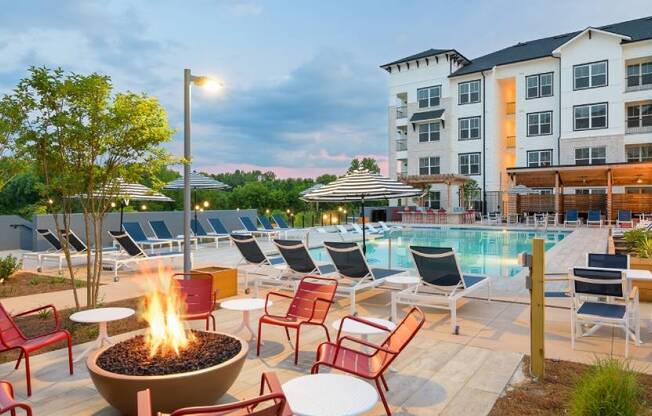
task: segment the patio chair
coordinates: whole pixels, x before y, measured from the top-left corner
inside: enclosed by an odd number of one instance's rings
[[[601,228],[603,226],[603,222],[601,212],[600,210],[590,210],[589,209],[587,219],[587,223],[586,221],[587,226],[596,225],[597,225]]]
[[[616,226],[616,227],[621,228],[633,228],[634,225],[632,217],[632,213],[631,210],[619,210],[617,215]]]
[[[379,221],[378,223],[381,228],[382,231],[387,232],[402,230],[403,228],[400,226],[389,226],[383,221]]]
[[[149,220],[148,222],[153,232],[157,239],[162,240],[169,240],[177,243],[179,252],[181,250],[181,246],[184,240],[183,236],[175,236],[172,234],[164,220]],[[194,243],[196,248],[198,248],[197,243],[197,238],[190,236],[190,244]]]
[[[281,287],[288,286],[289,279],[282,279],[282,274],[284,262],[283,258],[278,256],[267,257],[263,252],[254,236],[245,234],[237,234],[233,233],[230,237],[233,242],[240,253],[242,258],[237,266],[247,266],[243,269],[245,276],[245,280],[244,285],[245,289],[245,293],[249,293],[249,273],[257,274],[254,281],[255,293],[258,297],[259,286]],[[264,272],[272,267],[275,272],[272,276],[267,276]]]
[[[568,226],[566,225],[571,225],[578,226],[582,223],[577,210],[575,209],[571,209],[567,211],[566,210],[564,217],[564,227]]]
[[[284,260],[289,273],[301,276],[301,278],[307,275],[324,275],[336,272],[335,266],[331,264],[321,265],[317,265],[313,259],[306,245],[300,240],[287,240],[275,239],[273,241],[281,256]]]
[[[625,358],[629,352],[629,338],[633,337],[636,344],[640,344],[640,315],[638,286],[631,289],[624,271],[612,269],[588,268],[575,268],[569,269],[569,284],[571,296],[571,336],[572,348],[575,349],[576,335],[587,336],[593,334],[600,326],[606,326],[622,328],[625,333]],[[584,332],[583,325],[593,325],[588,331]]]
[[[267,216],[258,216],[257,218],[260,223],[263,227],[263,229],[267,230],[276,231],[276,230],[272,224]]]
[[[502,220],[502,218],[500,212],[489,212],[484,218],[487,224],[490,225],[497,225],[501,224]]]
[[[229,234],[215,233],[211,233],[207,232],[199,220],[191,219],[191,230],[196,238],[201,241],[209,240],[214,242],[217,249],[219,246],[219,241],[222,240],[229,239]]]
[[[27,394],[30,397],[32,393],[31,383],[30,360],[30,354],[47,346],[63,341],[67,341],[69,367],[69,371],[72,376],[73,372],[72,339],[70,334],[66,329],[61,329],[59,317],[57,309],[52,305],[48,305],[29,310],[12,316],[8,313],[0,302],[0,353],[12,350],[20,350],[20,355],[14,369],[18,369],[23,358],[25,363]],[[54,320],[54,328],[40,335],[31,337],[26,336],[16,324],[13,318],[22,317],[43,311],[50,312]],[[0,398],[0,407],[2,407],[2,403]]]
[[[456,320],[457,302],[461,299],[482,288],[486,287],[488,301],[491,296],[491,281],[488,275],[470,274],[463,274],[460,268],[454,250],[446,247],[434,247],[410,246],[409,248],[418,274],[421,279],[420,284],[392,294],[391,306],[392,310],[392,320],[397,321],[397,308],[398,304],[415,305],[447,310],[451,313],[451,326],[453,333],[459,334],[459,327]]]
[[[629,255],[617,254],[595,253],[587,253],[587,259],[586,263],[588,267],[600,268],[619,269],[625,270],[630,268],[630,260]]]
[[[300,341],[300,329],[304,325],[322,326],[329,342],[330,336],[327,328],[324,324],[337,289],[338,284],[336,279],[313,276],[307,276],[301,279],[293,296],[277,292],[268,292],[266,299],[265,314],[259,318],[257,344],[257,356],[260,355],[262,328],[264,324],[284,327],[288,341],[290,341],[289,328],[296,329],[294,363],[298,365],[298,357]],[[285,315],[274,315],[269,312],[267,305],[271,296],[292,299]]]
[[[213,280],[211,274],[195,271],[187,273],[175,273],[172,277],[177,285],[184,298],[186,308],[184,313],[181,317],[182,320],[205,320],[205,330],[209,331],[209,319],[212,323],[213,332],[217,329],[215,319],[212,313],[215,310],[218,291],[213,291]],[[186,279],[186,277],[190,277],[203,274],[202,278]]]
[[[297,230],[301,229],[299,228],[290,227],[283,216],[279,214],[276,214],[272,215],[272,218],[276,224],[278,229],[283,230],[289,231],[292,230]]]
[[[159,253],[155,255],[149,255],[131,238],[129,234],[123,231],[108,231],[109,235],[120,247],[124,253],[109,253],[103,256],[102,262],[103,266],[106,264],[114,270],[114,281],[118,282],[118,268],[126,266],[132,263],[136,264],[148,261],[159,261],[165,259],[173,260],[183,256],[183,252],[171,252]],[[191,263],[192,261],[192,252],[191,254]]]
[[[16,401],[15,398],[13,387],[8,381],[0,380],[0,415],[11,411],[11,416],[17,416],[16,409],[23,409],[25,416],[32,416],[32,410],[30,406],[26,403]]]
[[[242,416],[246,415],[253,416],[292,416],[292,412],[286,399],[279,380],[275,373],[270,372],[266,372],[262,374],[260,386],[260,393],[258,397],[251,399],[231,403],[209,406],[201,406],[178,409],[167,416],[187,416],[191,415],[204,416],[227,416],[225,415]],[[138,416],[150,416],[154,415],[152,407],[150,389],[137,392]],[[158,416],[164,416],[158,412],[154,414]]]
[[[155,248],[161,248],[165,246],[169,247],[170,251],[173,251],[173,247],[174,241],[165,239],[153,239],[147,236],[139,222],[124,222],[122,226],[124,230],[132,239],[135,243],[144,248],[150,248],[150,253],[153,253]]]
[[[356,314],[356,293],[363,290],[377,287],[383,284],[386,278],[390,276],[400,274],[406,272],[402,270],[374,268],[369,267],[365,257],[359,245],[354,242],[324,242],[324,245],[340,277],[337,292],[338,296],[348,296],[350,300],[350,314]]]
[[[336,228],[340,234],[345,235],[352,233],[361,234],[362,232],[363,231],[358,232],[354,230],[353,231],[349,231],[344,225],[339,224],[335,226],[337,227]]]
[[[266,236],[270,239],[274,236],[279,236],[279,230],[274,230],[258,229],[254,223],[249,217],[241,216],[239,219],[244,228],[244,231],[253,235]]]
[[[392,332],[383,326],[354,316],[347,316],[341,320],[336,343],[327,342],[320,344],[317,350],[317,358],[311,369],[312,374],[317,374],[322,366],[328,367],[370,380],[374,381],[387,415],[392,415],[382,388],[388,392],[389,390],[384,374],[396,358],[412,340],[425,323],[425,316],[419,308],[413,307]],[[385,340],[378,345],[362,339],[348,336],[341,336],[342,327],[345,320],[353,320],[389,332]],[[361,350],[362,346],[372,350],[368,352]]]

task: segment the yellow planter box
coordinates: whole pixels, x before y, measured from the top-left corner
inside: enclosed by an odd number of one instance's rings
[[[644,280],[646,281],[638,280],[634,280],[633,284],[639,288],[640,296],[640,301],[652,302],[652,281]],[[648,270],[652,272],[652,258],[641,258],[634,256],[630,256],[630,267],[633,269]]]
[[[212,278],[213,284],[213,291],[218,291],[217,295],[217,299],[220,299],[237,295],[237,269],[215,266],[210,266],[208,267],[199,268],[191,270],[191,272],[202,272],[190,275],[192,279],[203,279],[210,278],[205,274],[209,274]]]

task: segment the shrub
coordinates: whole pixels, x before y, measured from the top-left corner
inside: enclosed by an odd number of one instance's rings
[[[638,256],[644,258],[648,258],[652,257],[652,232],[648,231],[640,230],[631,230],[624,233],[623,236],[629,250],[634,253]]]
[[[9,256],[0,259],[0,284],[5,280],[10,278],[14,273],[22,267],[22,262],[12,255],[7,255]]]
[[[638,382],[636,372],[632,370],[628,362],[612,358],[596,361],[587,372],[580,377],[571,396],[570,409],[570,416],[632,416],[637,415],[642,406],[642,392]]]

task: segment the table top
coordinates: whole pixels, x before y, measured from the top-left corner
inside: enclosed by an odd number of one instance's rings
[[[234,299],[225,301],[220,303],[220,306],[225,309],[231,310],[246,311],[261,309],[265,309],[265,299],[259,298],[242,298],[238,299]],[[267,302],[269,306],[273,305],[273,302],[271,300]]]
[[[628,279],[643,280],[652,280],[652,272],[648,271],[649,270],[633,269],[628,269],[627,268],[626,273]]]
[[[384,331],[375,327],[370,326],[354,320],[346,319],[342,328],[342,331],[349,333],[364,335],[370,335],[383,333],[387,334],[387,331]],[[364,319],[383,326],[387,327],[390,331],[395,329],[396,325],[391,321],[379,318],[360,316],[361,319]],[[340,328],[341,318],[332,323],[332,327],[337,330]]]
[[[131,316],[136,313],[133,309],[121,307],[108,307],[104,308],[98,308],[80,311],[70,315],[70,319],[75,322],[86,323],[95,323],[108,322],[123,319]]]
[[[363,414],[372,409],[378,400],[378,393],[372,385],[358,378],[340,374],[314,374],[295,378],[283,384],[282,389],[294,414],[302,416],[350,416]]]
[[[416,276],[402,275],[393,275],[385,278],[385,282],[387,283],[396,284],[405,284],[414,285],[420,282],[420,278]]]

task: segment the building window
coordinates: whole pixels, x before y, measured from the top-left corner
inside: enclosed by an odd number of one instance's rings
[[[575,189],[575,194],[578,195],[601,194],[600,195],[606,194],[606,190],[603,188],[582,188],[580,189]]]
[[[440,104],[441,90],[441,86],[433,86],[429,87],[417,89],[417,93],[418,107],[423,108],[439,106]]]
[[[608,107],[607,103],[598,103],[596,104],[591,104],[576,106],[574,108],[574,130],[578,130],[599,129],[607,127],[607,119]]]
[[[574,90],[606,86],[608,82],[607,67],[607,61],[602,61],[593,63],[578,65],[574,66]]]
[[[427,196],[427,199],[426,203],[428,208],[433,209],[440,209],[441,207],[441,192],[439,191],[430,191]]]
[[[647,127],[652,126],[652,103],[646,103],[648,104],[633,105],[627,106],[627,127],[632,128]]]
[[[440,122],[432,122],[434,123],[419,124],[419,142],[423,142],[440,141]]]
[[[575,148],[575,165],[585,165],[606,164],[606,147],[587,147],[585,148]]]
[[[532,188],[533,193],[535,193],[541,195],[553,195],[553,188]]]
[[[646,62],[644,63],[633,64],[627,66],[627,87],[632,88],[630,87],[648,86],[652,85],[652,62]]]
[[[652,194],[652,187],[626,187],[625,189],[625,193],[628,194]]]
[[[432,175],[440,173],[440,157],[427,157],[419,159],[419,175]]]
[[[526,78],[526,98],[528,99],[553,96],[553,72],[549,73],[539,74],[528,76]]]
[[[476,117],[462,118],[458,120],[459,133],[458,140],[471,140],[480,138],[480,117],[478,116]]]
[[[527,167],[533,167],[552,166],[552,152],[551,148],[546,150],[542,150],[528,151],[527,154]]]
[[[466,82],[458,84],[458,102],[460,105],[465,104],[476,103],[480,102],[480,80],[475,80],[473,81]]]
[[[471,176],[476,175],[480,175],[480,170],[481,166],[480,161],[480,153],[466,153],[464,154],[459,154],[459,173],[463,175]]]
[[[626,146],[627,160],[629,162],[635,162],[652,161],[652,144],[645,144],[639,145]]]
[[[546,112],[532,113],[527,114],[527,136],[533,136],[548,135],[552,134],[552,126],[551,124],[552,114],[551,110]]]

